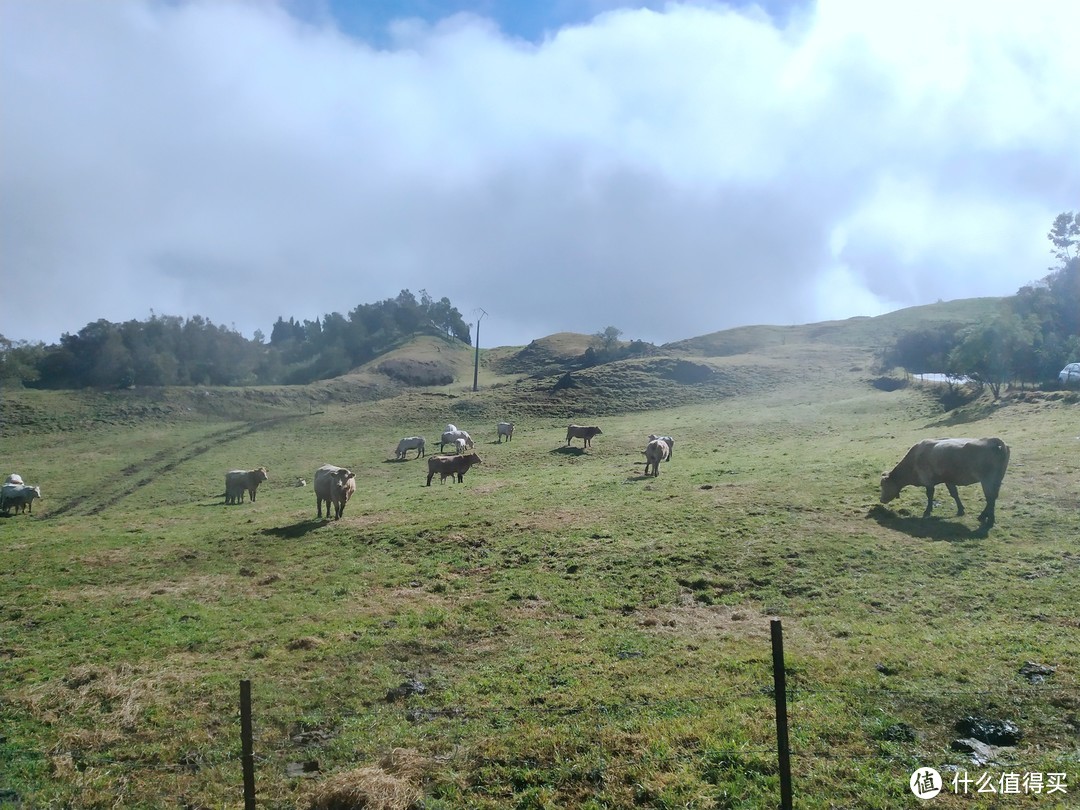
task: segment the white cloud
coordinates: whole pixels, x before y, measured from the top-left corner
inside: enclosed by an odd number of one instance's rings
[[[1057,212],[1080,209],[1080,109],[1074,100],[1080,57],[1070,38],[1080,22],[1076,4],[822,2],[776,27],[764,14],[709,4],[678,4],[630,10],[604,3],[591,23],[565,27],[534,43],[503,35],[494,21],[463,13],[435,23],[412,20],[395,25],[389,49],[354,40],[325,21],[305,24],[270,3],[124,2],[97,4],[8,0],[0,10],[0,259],[6,275],[39,279],[0,300],[0,329],[7,337],[53,340],[93,320],[200,314],[250,334],[281,316],[310,318],[394,295],[404,287],[448,296],[468,318],[484,307],[483,344],[521,343],[561,329],[591,332],[615,324],[629,337],[664,342],[750,322],[801,323],[959,297],[1003,295],[1044,274],[1050,259],[1045,233]]]

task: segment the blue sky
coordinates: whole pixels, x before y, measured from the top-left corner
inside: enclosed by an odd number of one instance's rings
[[[792,324],[867,315],[940,300],[1007,295],[1047,274],[1052,261],[1045,235],[1057,213],[1080,210],[1080,106],[1076,102],[1080,3],[1044,0],[1035,6],[1004,0],[836,0],[760,6],[708,3],[352,3],[207,0],[3,0],[0,11],[0,265],[7,276],[35,279],[27,293],[0,297],[0,332],[10,339],[55,341],[91,321],[197,314],[245,333],[268,332],[277,317],[311,319],[396,295],[403,288],[449,297],[470,322],[483,308],[485,345],[518,345],[557,331],[593,333],[615,325],[627,338],[663,343],[752,323]]]
[[[292,2],[286,7],[300,19],[311,20],[330,18],[348,35],[381,47],[390,46],[389,27],[394,20],[419,19],[433,25],[455,14],[467,13],[490,21],[506,36],[537,44],[565,27],[587,24],[600,14],[619,9],[663,11],[668,0],[640,0],[634,3],[623,0],[552,0],[548,1],[514,0],[336,0],[328,3],[306,2]],[[763,0],[763,2],[730,2],[725,5],[746,10],[756,10],[781,22],[805,4],[794,0]],[[720,3],[698,4],[716,7]]]

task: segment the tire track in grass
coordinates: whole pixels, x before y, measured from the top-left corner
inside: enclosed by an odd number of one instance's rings
[[[155,481],[160,475],[170,472],[182,464],[221,446],[235,441],[288,420],[304,418],[304,415],[286,415],[224,429],[211,433],[192,443],[178,447],[164,449],[145,459],[127,466],[121,472],[121,477],[113,487],[98,487],[94,491],[77,495],[49,513],[47,517],[55,517],[67,514],[92,516],[97,515]]]

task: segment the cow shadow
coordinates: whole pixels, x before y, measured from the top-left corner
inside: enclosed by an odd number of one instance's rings
[[[282,539],[297,539],[325,525],[326,521],[322,519],[307,519],[291,525],[261,529],[261,534]]]
[[[983,523],[975,530],[953,519],[937,516],[925,518],[921,516],[898,514],[880,504],[876,504],[869,509],[866,518],[874,520],[885,529],[902,532],[914,538],[953,542],[976,539],[986,539],[990,529]]]
[[[568,456],[573,456],[577,457],[586,454],[586,448],[573,446],[567,446],[560,446],[552,450],[550,453]]]

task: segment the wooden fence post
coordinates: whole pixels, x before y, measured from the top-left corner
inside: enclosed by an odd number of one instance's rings
[[[250,680],[241,680],[240,685],[242,756],[242,762],[244,786],[244,804],[245,810],[255,810],[255,785],[251,701]]]
[[[777,743],[781,793],[781,810],[792,810],[792,792],[787,710],[786,703],[786,680],[783,647],[782,626],[780,618],[773,618],[771,622],[771,631],[773,663],[774,688],[776,715]]]

